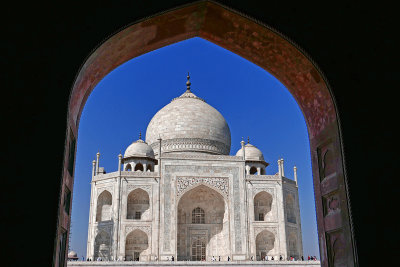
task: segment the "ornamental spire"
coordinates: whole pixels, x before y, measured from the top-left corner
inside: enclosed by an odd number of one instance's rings
[[[187,91],[190,91],[190,87],[191,85],[189,72],[188,71],[186,86],[187,84]]]
[[[141,130],[139,133],[139,140],[141,140]]]
[[[247,139],[247,144],[249,144],[249,135]]]

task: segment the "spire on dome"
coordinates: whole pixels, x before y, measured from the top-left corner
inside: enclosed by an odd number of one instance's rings
[[[249,144],[249,135],[247,139],[247,144]]]
[[[177,99],[187,98],[191,98],[203,101],[204,103],[205,101],[205,100],[201,98],[196,96],[196,95],[191,92],[191,88],[190,87],[191,85],[189,72],[188,71],[186,86],[187,86],[187,90],[180,96],[173,99],[172,100],[171,102]]]
[[[191,92],[190,91],[190,87],[191,85],[189,72],[188,71],[186,86],[187,84],[187,91]]]
[[[141,140],[141,130],[139,133],[139,140]]]

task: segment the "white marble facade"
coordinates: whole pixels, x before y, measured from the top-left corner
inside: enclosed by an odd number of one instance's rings
[[[223,116],[215,109],[191,92],[188,76],[187,89],[183,95],[174,99],[154,116],[147,128],[145,141],[140,138],[128,147],[123,156],[119,155],[118,171],[105,173],[104,168],[99,166],[100,154],[93,163],[88,239],[87,246],[87,258],[109,260],[137,260],[141,261],[170,260],[211,261],[212,257],[226,261],[228,257],[233,260],[259,260],[267,255],[276,258],[301,257],[303,253],[296,169],[294,181],[284,176],[283,160],[278,160],[279,172],[274,175],[265,175],[267,165],[261,151],[249,143],[241,142],[242,148],[233,156],[229,155],[231,143],[230,130]]]

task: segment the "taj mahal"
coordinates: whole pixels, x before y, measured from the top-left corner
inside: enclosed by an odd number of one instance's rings
[[[220,112],[192,92],[190,78],[188,74],[185,92],[157,112],[148,124],[144,140],[141,136],[125,149],[124,155],[118,155],[118,170],[113,172],[107,172],[100,165],[100,152],[92,164],[92,172],[87,250],[87,259],[99,259],[115,261],[165,261],[173,259],[177,261],[211,261],[215,258],[222,261],[233,260],[261,260],[267,257],[300,258],[303,253],[297,177],[297,171],[295,166],[293,180],[285,176],[283,159],[277,159],[278,173],[266,176],[267,163],[262,152],[254,145],[249,142],[241,141],[241,149],[231,156],[231,134],[228,124]]]

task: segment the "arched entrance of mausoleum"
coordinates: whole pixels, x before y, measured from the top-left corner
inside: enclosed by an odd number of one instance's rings
[[[200,185],[186,192],[179,200],[178,204],[177,223],[177,260],[184,260],[197,261],[206,260],[210,260],[212,256],[217,257],[226,258],[229,254],[229,231],[227,209],[223,196],[218,192],[205,185]]]

